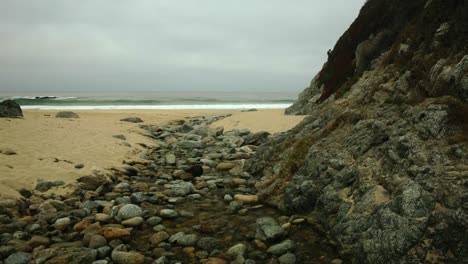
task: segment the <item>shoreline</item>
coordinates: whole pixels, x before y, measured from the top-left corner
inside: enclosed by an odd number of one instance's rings
[[[0,119],[0,148],[12,149],[17,155],[0,155],[0,192],[2,196],[19,197],[18,190],[22,188],[33,190],[38,180],[49,181],[62,181],[66,184],[74,184],[79,176],[91,175],[93,171],[105,171],[113,167],[122,166],[123,161],[130,159],[135,159],[145,151],[144,146],[155,146],[155,141],[146,136],[145,131],[136,124],[119,121],[123,118],[135,116],[144,119],[143,125],[164,125],[171,121],[199,116],[232,115],[215,123],[210,127],[223,126],[226,131],[234,129],[247,128],[254,132],[264,130],[273,134],[290,129],[302,120],[302,116],[284,116],[284,109],[264,109],[253,112],[242,112],[238,110],[140,110],[136,109],[128,110],[89,110],[73,111],[81,117],[77,119],[67,119],[55,118],[56,110],[23,110],[25,118],[17,119]],[[115,138],[114,135],[123,135],[125,140]],[[74,168],[79,164],[85,165],[82,169]]]

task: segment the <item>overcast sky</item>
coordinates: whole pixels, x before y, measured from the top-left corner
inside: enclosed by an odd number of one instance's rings
[[[27,0],[0,0],[0,91],[111,91],[137,90],[141,91],[182,90],[267,90],[271,91],[292,90],[303,90],[325,61],[327,52],[356,17],[365,0],[331,0],[323,1],[301,0],[242,0],[236,1],[216,0]]]

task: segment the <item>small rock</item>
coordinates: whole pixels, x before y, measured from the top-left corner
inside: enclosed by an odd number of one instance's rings
[[[140,123],[144,122],[141,118],[137,117],[130,117],[128,118],[120,119],[120,121],[128,122],[133,123]]]
[[[282,255],[290,251],[295,249],[295,243],[291,240],[288,239],[278,244],[273,245],[268,248],[267,251],[269,253],[277,256]]]
[[[97,249],[96,250],[97,254],[97,258],[99,259],[103,259],[111,255],[112,249],[110,246],[104,246]]]
[[[227,194],[225,194],[223,198],[225,202],[229,202],[233,201],[233,197],[231,195]]]
[[[185,149],[199,149],[203,147],[203,145],[201,141],[195,141],[185,140],[187,141],[182,141],[179,143],[178,144],[180,148]]]
[[[224,260],[220,258],[212,257],[213,258],[208,258],[206,262],[203,263],[207,264],[224,264],[228,263]]]
[[[35,248],[40,246],[44,246],[46,247],[50,245],[50,239],[46,237],[40,236],[33,236],[27,243],[30,247]]]
[[[176,164],[176,157],[175,155],[170,153],[171,154],[167,154],[165,157],[165,160],[167,164],[173,165]]]
[[[58,112],[55,117],[58,118],[79,118],[79,117],[76,113],[69,111],[60,111],[62,112]]]
[[[64,185],[66,183],[63,181],[51,181],[53,182],[47,181],[43,181],[45,182],[40,182],[37,184],[35,189],[41,192],[45,192],[51,188],[54,187],[56,187]]]
[[[126,137],[125,136],[121,134],[116,134],[118,135],[113,135],[113,137],[118,139],[125,140],[126,140]]]
[[[212,237],[203,237],[197,242],[197,246],[200,248],[209,252],[211,252],[214,250],[221,250],[223,247],[220,240],[216,239]]]
[[[115,264],[143,264],[145,260],[145,259],[144,255],[134,252],[130,252],[118,251],[114,250],[112,253],[112,259]]]
[[[176,243],[177,245],[185,247],[190,246],[194,246],[197,241],[197,236],[194,234],[187,234],[187,236],[184,232],[180,232],[173,235],[169,238],[169,242],[172,243]]]
[[[61,218],[57,219],[53,225],[55,229],[60,230],[65,230],[71,223],[71,219],[68,217],[63,217],[65,218]]]
[[[150,226],[155,226],[161,223],[163,220],[162,218],[157,216],[152,216],[154,217],[151,217],[146,220],[146,224]]]
[[[280,264],[295,264],[296,262],[296,256],[294,254],[290,253],[288,253],[281,255],[278,260]]]
[[[111,221],[112,219],[112,217],[110,215],[102,213],[96,213],[95,216],[95,221],[100,222],[107,223]]]
[[[234,196],[234,200],[237,201],[244,203],[257,203],[258,201],[258,196],[256,195],[249,195],[237,194]]]
[[[146,194],[142,192],[134,192],[136,193],[132,193],[130,197],[132,203],[139,204],[140,204],[148,200],[148,198]]]
[[[73,226],[73,230],[76,232],[80,232],[84,230],[90,226],[90,224],[89,220],[83,220],[77,223]]]
[[[236,166],[236,164],[231,162],[222,162],[217,165],[216,169],[222,171],[226,171],[230,170]]]
[[[9,155],[16,155],[17,153],[11,149],[7,148],[0,148],[0,154]]]
[[[153,246],[157,246],[160,243],[167,240],[170,236],[165,232],[163,231],[159,231],[161,232],[156,233],[152,236],[151,237],[149,241]]]
[[[121,224],[125,226],[134,227],[141,225],[144,221],[145,220],[141,217],[132,217],[132,218],[122,221]]]
[[[15,247],[11,246],[0,246],[0,258],[3,259],[4,259],[10,255],[16,252],[17,251]]]
[[[128,218],[138,217],[143,215],[143,211],[139,206],[132,204],[126,204],[119,210],[117,215],[120,219],[125,220],[130,219]]]
[[[106,239],[111,240],[120,238],[125,237],[130,235],[130,231],[126,229],[124,229],[113,227],[103,227],[105,228],[101,228],[97,233],[105,237]]]
[[[107,264],[110,262],[106,260],[97,260],[91,263],[92,264]]]
[[[283,231],[276,221],[276,220],[271,217],[263,217],[258,219],[257,219],[256,223],[257,225],[256,234],[256,238],[265,241],[275,240],[283,235]]]
[[[84,164],[79,163],[81,164],[76,164],[74,167],[74,168],[79,169],[80,169],[84,168]]]
[[[228,249],[226,253],[230,256],[235,257],[239,256],[243,256],[245,253],[247,249],[246,245],[242,244],[237,244]]]
[[[5,264],[28,264],[31,260],[31,254],[23,252],[18,252],[11,255],[5,260]]]
[[[154,261],[153,264],[168,264],[169,262],[167,258],[168,257],[163,256],[159,258]]]
[[[169,209],[162,209],[161,211],[160,209],[159,215],[163,218],[174,218],[178,216],[178,214],[175,210]]]
[[[96,249],[102,247],[107,246],[107,242],[106,238],[100,235],[96,235],[92,236],[89,242],[89,248]]]

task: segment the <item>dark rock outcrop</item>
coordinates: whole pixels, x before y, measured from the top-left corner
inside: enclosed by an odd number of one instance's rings
[[[11,100],[6,100],[1,102],[0,103],[0,118],[12,118],[23,117],[23,114],[21,108],[15,101]]]
[[[261,200],[291,213],[305,214],[319,223],[318,227],[337,245],[343,258],[353,263],[464,263],[468,258],[468,208],[467,204],[468,176],[468,91],[467,19],[468,7],[466,1],[389,1],[371,0],[366,2],[359,16],[337,43],[323,69],[300,95],[298,101],[285,112],[292,114],[309,114],[302,123],[288,132],[279,135],[257,149],[256,155],[248,163],[249,171],[261,180],[256,186]]]

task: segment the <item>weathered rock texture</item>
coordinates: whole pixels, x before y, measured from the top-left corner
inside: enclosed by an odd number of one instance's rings
[[[0,117],[10,118],[23,117],[23,114],[21,108],[15,101],[11,100],[6,100],[2,102],[0,102]]]
[[[337,246],[343,258],[355,263],[466,263],[468,256],[468,66],[467,44],[468,12],[467,1],[398,1],[369,0],[364,6],[358,18],[339,40],[321,71],[299,97],[298,101],[285,112],[292,114],[309,114],[307,118],[295,128],[278,136],[258,149],[255,156],[248,164],[250,172],[260,178],[257,188],[261,199],[291,213],[308,214]]]

